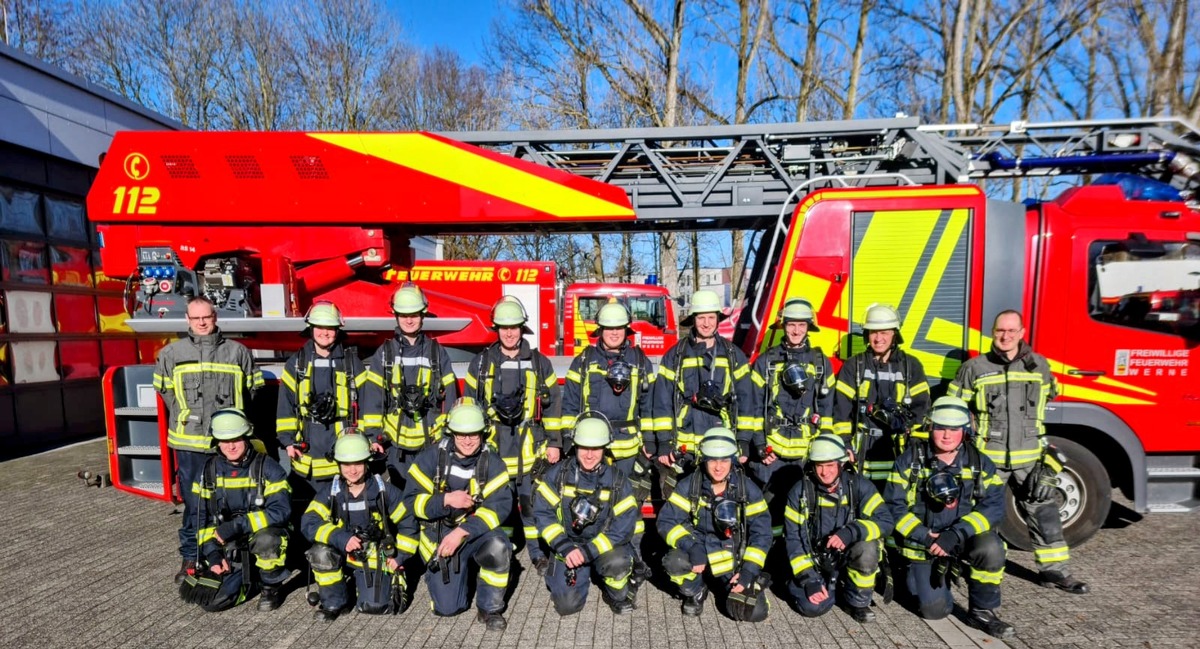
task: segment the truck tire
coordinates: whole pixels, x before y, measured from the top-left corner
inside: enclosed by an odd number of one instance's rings
[[[1099,530],[1107,518],[1111,503],[1111,483],[1106,469],[1093,453],[1078,443],[1062,438],[1050,436],[1047,440],[1066,455],[1068,462],[1059,477],[1059,493],[1058,498],[1063,525],[1064,537],[1069,547],[1083,544]],[[1008,488],[1006,498],[1006,516],[999,533],[1010,545],[1026,551],[1031,549],[1028,526],[1019,514],[1013,490]]]

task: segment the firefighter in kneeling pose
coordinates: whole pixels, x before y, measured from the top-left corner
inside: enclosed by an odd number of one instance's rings
[[[369,614],[400,613],[406,608],[404,562],[417,551],[416,523],[403,500],[401,490],[367,471],[367,461],[371,455],[370,442],[361,433],[349,432],[337,440],[333,454],[340,473],[323,486],[302,517],[302,532],[314,544],[306,553],[318,585],[320,605],[315,614],[317,619],[332,622],[349,604],[349,591],[343,566],[352,572],[358,611]]]
[[[500,526],[512,510],[514,498],[503,458],[485,440],[487,424],[483,410],[471,400],[464,398],[450,410],[447,419],[447,435],[439,443],[424,450],[409,468],[410,487],[407,494],[421,529],[419,544],[420,553],[427,566],[425,580],[430,592],[434,615],[455,616],[468,608],[468,560],[479,566],[476,587],[477,619],[485,624],[488,630],[505,630],[505,596],[512,557],[512,544]]]
[[[884,493],[885,501],[897,523],[895,529],[902,541],[900,552],[908,561],[906,584],[922,618],[942,619],[953,610],[953,595],[947,581],[957,575],[963,563],[967,564],[968,623],[1002,640],[1016,635],[1013,626],[999,619],[997,612],[1001,604],[1001,585],[1006,559],[1006,549],[996,530],[1005,516],[1005,489],[991,460],[974,447],[971,416],[965,401],[948,395],[935,401],[928,417],[929,440],[914,440],[897,460]]]
[[[630,581],[634,555],[630,542],[641,513],[627,476],[605,457],[611,441],[610,425],[604,418],[585,415],[574,427],[574,456],[550,468],[538,483],[534,498],[535,517],[540,534],[556,555],[556,560],[547,571],[545,577],[556,611],[564,616],[579,612],[585,604],[593,569],[600,578],[603,599],[616,615],[631,612],[635,605],[636,588]]]
[[[875,613],[870,609],[872,594],[882,550],[882,538],[891,533],[893,522],[890,512],[872,483],[846,467],[849,456],[843,439],[832,433],[823,433],[812,442],[804,475],[789,492],[785,512],[785,541],[794,576],[788,584],[794,610],[807,617],[817,617],[827,612],[839,597],[853,619],[861,623],[875,621]]]
[[[676,583],[683,600],[682,611],[685,616],[700,616],[709,589],[704,579],[707,573],[728,590],[727,609],[732,618],[739,621],[761,622],[768,614],[767,590],[770,580],[762,571],[772,539],[769,515],[761,491],[743,472],[738,462],[739,447],[730,439],[735,435],[729,429],[718,428],[708,430],[700,444],[701,468],[680,481],[659,514],[657,529],[672,549],[663,557],[663,567],[672,582]]]
[[[197,499],[197,529],[199,563],[195,575],[188,575],[180,585],[180,595],[186,601],[199,604],[207,611],[217,611],[232,607],[251,597],[256,586],[261,584],[260,611],[275,610],[282,604],[281,586],[288,576],[285,564],[288,534],[285,528],[291,513],[291,500],[285,472],[274,459],[270,458],[251,441],[252,427],[242,410],[224,409],[214,413],[211,419],[210,432],[218,453],[210,456],[191,488]]]
[[[276,416],[276,431],[280,445],[288,455],[293,475],[307,482],[292,481],[293,492],[303,488],[305,497],[310,498],[338,474],[338,466],[333,457],[335,442],[340,435],[356,426],[358,417],[358,396],[367,377],[366,369],[353,348],[342,345],[344,320],[338,306],[327,302],[318,302],[311,307],[305,317],[306,328],[302,335],[310,339],[285,364],[281,379]]]
[[[475,400],[486,410],[491,428],[490,441],[494,444],[517,493],[517,506],[504,522],[505,530],[513,538],[517,524],[521,524],[525,545],[531,561],[540,576],[544,574],[550,563],[545,550],[539,540],[533,514],[532,495],[535,481],[546,467],[559,461],[564,443],[560,431],[561,392],[557,375],[549,359],[531,346],[522,336],[528,331],[526,311],[520,301],[513,297],[504,297],[494,305],[491,314],[498,341],[475,356],[468,366],[464,395]]]
[[[588,411],[605,416],[612,427],[612,441],[608,448],[615,467],[630,480],[635,501],[640,504],[649,496],[657,476],[653,460],[654,431],[651,404],[654,370],[645,353],[628,338],[634,334],[629,313],[623,304],[612,302],[601,307],[596,317],[597,327],[591,334],[598,339],[575,358],[566,376],[561,423],[562,430],[567,431],[575,426],[577,416]],[[642,559],[641,546],[645,523],[638,515],[631,544],[634,554],[634,582],[638,585],[650,577],[649,569]]]

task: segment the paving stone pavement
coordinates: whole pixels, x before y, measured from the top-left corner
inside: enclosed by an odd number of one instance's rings
[[[593,589],[585,610],[564,619],[553,612],[548,594],[525,560],[514,575],[505,633],[487,633],[470,613],[449,619],[432,617],[423,586],[417,590],[415,607],[398,617],[381,618],[352,613],[330,624],[314,621],[303,596],[303,576],[278,612],[258,613],[253,604],[213,615],[182,603],[170,578],[178,566],[175,538],[179,520],[170,505],[107,488],[85,487],[75,474],[81,469],[103,470],[105,445],[99,440],[0,464],[0,509],[6,520],[0,531],[0,647],[385,647],[538,647],[639,649],[665,646],[716,649],[800,647],[1002,647],[1007,646],[964,626],[959,618],[929,625],[895,603],[877,608],[878,622],[862,626],[837,609],[817,620],[803,619],[774,597],[770,618],[761,624],[733,623],[708,604],[701,619],[683,618],[677,602],[657,587],[644,586],[633,615],[613,616]],[[1017,626],[1018,636],[1006,644],[1011,648],[1128,647],[1147,649],[1200,646],[1200,586],[1194,566],[1200,557],[1196,515],[1160,514],[1126,525],[1132,513],[1117,504],[1108,528],[1073,554],[1076,574],[1090,582],[1094,593],[1081,597],[1044,589],[1028,580],[1034,576],[1031,554],[1011,551],[1002,617]]]

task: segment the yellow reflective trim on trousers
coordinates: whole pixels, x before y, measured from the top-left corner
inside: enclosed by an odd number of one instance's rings
[[[759,549],[748,545],[743,554],[743,560],[754,564],[763,567],[766,559],[766,553]]]
[[[1005,571],[1003,567],[997,571],[985,571],[981,569],[972,567],[969,572],[968,578],[978,583],[1000,585]]]
[[[678,547],[678,541],[684,537],[690,535],[689,530],[682,525],[677,525],[669,531],[665,539],[668,545],[673,548]]]
[[[498,588],[507,588],[509,577],[509,572],[506,570],[502,572],[495,572],[480,568],[478,575],[483,582],[491,586]]]
[[[670,581],[678,585],[682,585],[684,583],[695,579],[699,576],[695,573],[689,571],[683,575],[677,576],[672,575],[668,575]]]
[[[314,569],[313,572],[314,579],[319,586],[326,587],[335,585],[343,581],[345,576],[342,570],[327,572],[319,571]]]
[[[1035,556],[1035,561],[1039,564],[1046,564],[1062,562],[1069,560],[1069,548],[1064,545],[1059,547],[1041,548],[1034,550]]]
[[[874,587],[878,570],[867,573],[862,573],[852,568],[847,568],[847,574],[850,580],[857,588],[864,589],[869,589]]]

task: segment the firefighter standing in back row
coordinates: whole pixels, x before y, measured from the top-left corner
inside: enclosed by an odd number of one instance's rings
[[[364,405],[363,427],[368,436],[373,438],[373,451],[386,452],[388,470],[393,483],[404,489],[408,467],[420,451],[440,438],[438,428],[444,419],[446,409],[458,399],[458,386],[449,355],[439,343],[422,332],[424,318],[433,317],[428,311],[428,302],[423,292],[415,285],[406,285],[395,291],[390,304],[397,323],[394,336],[379,347],[369,361],[367,377],[363,393]]]
[[[167,444],[174,451],[177,483],[184,506],[178,538],[182,565],[174,577],[176,585],[196,569],[196,499],[191,489],[213,448],[209,427],[213,413],[224,408],[247,409],[253,395],[264,383],[261,372],[255,365],[250,351],[238,342],[225,338],[217,325],[217,313],[212,301],[202,295],[189,299],[186,310],[189,329],[185,336],[163,348],[158,354],[153,377],[154,387],[164,402],[168,424]]]
[[[470,561],[478,567],[476,588],[477,618],[489,630],[502,631],[506,628],[504,595],[508,585],[513,545],[500,526],[514,506],[514,497],[505,463],[486,439],[488,431],[484,412],[472,399],[464,398],[448,412],[444,438],[420,453],[409,468],[410,485],[405,497],[420,525],[419,551],[427,566],[425,581],[429,589],[434,616],[454,616],[468,609]]]
[[[631,581],[634,554],[631,545],[636,522],[641,520],[640,503],[634,499],[628,478],[606,455],[610,448],[611,436],[609,423],[604,418],[584,415],[575,426],[573,438],[573,455],[549,469],[538,483],[534,497],[535,516],[540,534],[557,557],[544,575],[555,609],[562,617],[579,612],[585,605],[593,570],[601,581],[602,598],[616,615],[628,613],[635,609],[636,587]]]
[[[222,610],[239,604],[252,595],[256,586],[262,586],[258,611],[276,610],[282,603],[281,586],[289,575],[285,567],[288,533],[286,527],[291,514],[291,498],[286,474],[279,464],[255,446],[261,443],[252,439],[252,426],[242,410],[230,408],[217,411],[211,415],[211,438],[218,453],[208,456],[191,486],[196,502],[196,521],[199,561],[195,576],[184,577],[180,590],[183,600],[200,604],[208,611]]]
[[[564,444],[560,431],[561,392],[557,375],[548,358],[532,347],[522,336],[528,329],[526,312],[520,301],[513,297],[504,297],[493,306],[491,317],[499,340],[471,359],[465,381],[465,395],[474,399],[485,409],[492,428],[490,440],[496,447],[517,492],[517,506],[505,524],[508,529],[514,529],[518,520],[523,528],[523,536],[530,559],[539,575],[544,575],[550,561],[539,540],[533,513],[532,495],[536,479],[546,463],[554,464],[559,461]]]
[[[332,621],[350,604],[350,595],[354,593],[357,610],[367,614],[401,613],[406,607],[404,562],[417,552],[416,523],[399,488],[368,472],[367,463],[371,453],[369,440],[358,432],[349,432],[336,441],[333,454],[339,473],[323,485],[302,516],[301,530],[313,545],[306,553],[319,589],[319,606],[313,615],[319,620]],[[352,576],[348,579],[343,570],[348,570]]]
[[[1005,514],[1005,489],[993,463],[974,446],[970,409],[960,398],[945,396],[933,403],[928,419],[929,439],[915,439],[897,459],[882,497],[896,522],[895,530],[902,543],[900,551],[907,561],[906,584],[921,617],[935,620],[947,617],[953,611],[953,594],[948,583],[965,562],[969,605],[967,623],[1003,640],[1016,634],[1012,626],[998,618],[1006,556],[1005,546],[996,531]]]
[[[336,439],[357,425],[359,398],[366,376],[365,368],[352,347],[342,345],[344,320],[338,306],[328,302],[318,302],[311,307],[305,317],[306,328],[303,334],[308,339],[301,349],[286,361],[281,378],[276,417],[276,431],[280,445],[287,452],[293,475],[308,481],[302,499],[309,500],[339,472],[333,455]],[[302,484],[294,480],[292,485],[294,494]]]
[[[909,429],[926,416],[930,402],[929,388],[922,363],[899,348],[904,342],[900,332],[901,322],[896,310],[887,305],[873,304],[867,308],[862,329],[867,349],[847,360],[838,372],[834,405],[834,431],[849,441],[855,462],[863,474],[880,488],[885,484],[896,457],[907,440]]]
[[[821,349],[812,345],[808,334],[821,330],[816,325],[811,304],[802,298],[793,298],[786,301],[774,326],[783,329],[783,340],[758,357],[754,365],[755,383],[766,386],[758,394],[762,399],[762,405],[755,408],[763,415],[763,424],[753,437],[758,459],[753,465],[757,479],[768,493],[768,503],[771,510],[774,536],[780,536],[783,530],[785,497],[790,489],[802,476],[804,462],[808,455],[810,443],[819,432],[832,429],[832,412],[835,378],[830,361]]]
[[[597,326],[592,335],[597,337],[597,342],[585,348],[574,360],[566,376],[561,423],[562,430],[569,430],[575,427],[577,417],[586,412],[597,413],[606,418],[612,428],[612,440],[608,448],[613,458],[615,467],[631,482],[635,501],[640,504],[649,496],[655,474],[642,434],[650,437],[649,442],[653,445],[652,389],[654,377],[653,367],[644,352],[628,338],[633,335],[630,316],[624,305],[613,302],[603,305],[597,315]],[[649,568],[643,561],[640,547],[644,528],[643,519],[637,516],[632,543],[635,562],[633,579],[639,584],[649,577]]]
[[[679,477],[690,472],[703,432],[714,427],[724,427],[734,430],[738,441],[738,463],[746,463],[754,433],[761,424],[754,411],[757,398],[754,391],[763,387],[757,383],[742,351],[717,334],[718,323],[729,317],[721,312],[721,298],[711,290],[698,290],[692,296],[688,315],[680,324],[691,328],[691,334],[668,350],[662,358],[654,385],[653,409],[656,434],[656,455],[660,464],[668,468],[666,481],[669,489]]]
[[[993,342],[991,350],[963,363],[947,394],[960,397],[969,403],[978,420],[978,432],[981,448],[997,467],[999,477],[1012,489],[1023,519],[1027,522],[1042,586],[1059,588],[1073,594],[1086,594],[1088,585],[1070,575],[1069,550],[1065,541],[1056,497],[1058,489],[1057,475],[1062,468],[1062,461],[1055,449],[1046,443],[1043,422],[1047,403],[1057,395],[1057,387],[1046,359],[1033,351],[1023,339],[1025,332],[1021,313],[1008,309],[998,315],[993,324]]]

